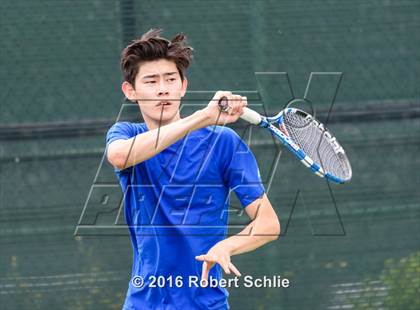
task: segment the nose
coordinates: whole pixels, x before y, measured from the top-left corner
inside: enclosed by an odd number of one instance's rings
[[[160,81],[158,89],[158,96],[164,96],[169,94],[169,91],[168,91],[166,83],[164,81]]]

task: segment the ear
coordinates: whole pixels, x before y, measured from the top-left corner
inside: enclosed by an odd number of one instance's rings
[[[184,97],[185,96],[188,84],[188,81],[185,77],[184,80],[182,82],[181,97]]]
[[[136,97],[136,93],[134,88],[129,82],[125,81],[122,84],[121,89],[122,87],[122,91],[126,97],[128,99],[131,101],[135,101]]]

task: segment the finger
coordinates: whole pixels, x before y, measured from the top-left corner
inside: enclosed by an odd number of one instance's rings
[[[215,259],[212,255],[206,254],[205,255],[201,255],[194,257],[198,260],[201,261],[213,262],[217,261]]]
[[[242,96],[242,100],[243,104],[244,107],[248,105],[247,98],[246,96]]]
[[[227,113],[230,115],[232,115],[234,111],[235,99],[234,95],[230,94],[229,93],[228,100],[228,106]]]
[[[235,95],[235,102],[234,100],[235,104],[233,114],[237,114],[241,111],[242,103],[242,96],[238,95]]]
[[[230,95],[231,97],[232,93],[229,91],[222,91],[220,90],[216,92],[214,96],[215,99],[218,100],[224,96],[228,97],[228,99]]]
[[[240,106],[239,107],[238,111],[239,115],[242,115],[243,114],[243,110],[244,108],[247,104],[247,98],[245,96],[241,96]]]
[[[230,115],[232,115],[234,110],[234,102],[233,98],[229,98],[228,110],[227,108],[226,112]]]
[[[220,91],[216,92],[216,93],[213,98],[216,102],[217,104],[222,97],[226,97],[226,98],[228,101],[229,104],[229,100],[232,95],[232,93],[228,91]]]
[[[232,97],[231,93],[225,92],[223,92],[218,100],[219,100],[224,97],[226,102],[223,103],[223,109],[219,110],[223,113],[230,114],[231,110],[232,110],[231,106],[232,106]]]
[[[240,96],[241,99],[240,104],[239,111],[237,111],[241,114],[243,113],[243,109],[247,104],[247,98],[244,96]]]
[[[232,95],[231,92],[225,91],[217,91],[212,100],[212,103],[216,105],[218,105],[221,98],[226,97],[228,106],[229,106],[229,99]],[[225,110],[224,112],[226,112]]]
[[[241,274],[237,268],[236,268],[232,262],[230,262],[229,265],[230,270],[232,270],[235,275],[240,276],[241,276]]]
[[[223,261],[222,261],[220,262],[219,263],[219,264],[222,268],[226,274],[230,274],[231,273],[229,268],[229,264],[227,262]]]
[[[208,266],[210,266],[208,262],[204,262],[202,268],[202,273],[201,278],[203,281],[207,281],[208,279],[209,270],[212,268]]]

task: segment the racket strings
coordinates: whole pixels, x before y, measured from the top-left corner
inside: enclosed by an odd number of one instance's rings
[[[350,170],[347,157],[344,153],[336,151],[332,142],[325,135],[325,129],[318,127],[311,117],[300,111],[289,112],[284,114],[284,125],[291,139],[301,148],[304,153],[323,169],[325,173],[329,173],[344,180],[348,179],[350,175]]]

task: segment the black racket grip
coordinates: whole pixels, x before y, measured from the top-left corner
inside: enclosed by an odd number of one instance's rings
[[[219,109],[223,112],[226,112],[227,111],[229,107],[228,102],[228,100],[226,96],[224,96],[220,98],[218,102]]]

